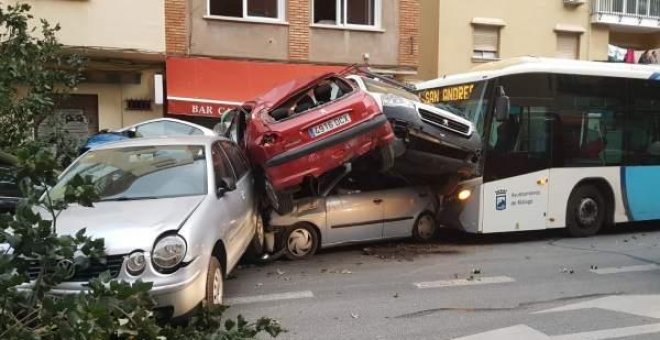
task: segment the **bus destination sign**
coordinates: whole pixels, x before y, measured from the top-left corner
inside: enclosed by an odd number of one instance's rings
[[[474,84],[467,84],[463,85],[453,86],[442,88],[428,89],[420,92],[419,96],[423,102],[432,104],[434,103],[447,102],[469,100],[467,99],[471,98],[472,92],[475,86]]]

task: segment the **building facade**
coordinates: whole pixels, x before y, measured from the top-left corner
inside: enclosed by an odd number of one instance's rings
[[[402,78],[416,75],[419,51],[419,4],[416,0],[168,0],[165,5],[166,39],[168,57],[166,65],[167,99],[167,112],[171,115],[195,117],[204,124],[204,117],[215,120],[223,110],[238,103],[252,99],[273,86],[295,77],[340,70],[352,64],[368,65],[373,71]]]
[[[61,29],[56,37],[69,50],[80,54],[88,60],[84,74],[84,80],[73,94],[59,105],[60,110],[67,115],[76,115],[85,120],[88,126],[88,133],[93,133],[101,129],[115,129],[145,120],[163,116],[163,103],[157,99],[157,90],[158,74],[163,75],[166,49],[165,38],[164,0],[62,1],[22,0],[32,6],[31,12],[35,18],[42,18],[53,24],[60,23]]]
[[[495,60],[527,55],[601,61],[608,61],[608,50],[614,47],[637,50],[636,60],[642,50],[660,48],[660,0],[509,0],[505,2],[486,0],[456,1],[449,0],[420,0],[421,8],[420,79],[431,79],[447,74],[464,72],[479,64]]]

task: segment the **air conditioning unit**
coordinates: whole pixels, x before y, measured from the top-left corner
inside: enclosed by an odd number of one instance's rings
[[[586,3],[586,0],[562,0],[565,6],[579,6]]]

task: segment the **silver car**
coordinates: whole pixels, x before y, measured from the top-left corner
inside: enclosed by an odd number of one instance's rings
[[[319,196],[298,200],[292,213],[282,216],[272,212],[266,231],[275,234],[277,251],[282,251],[286,257],[293,260],[306,258],[314,254],[318,248],[336,246],[349,243],[387,239],[412,237],[420,241],[427,241],[433,239],[437,231],[435,218],[438,207],[437,197],[428,187],[413,187],[403,178],[386,176],[376,173],[358,176],[347,170],[318,191]]]
[[[75,175],[90,176],[99,190],[101,199],[90,208],[74,205],[63,211],[58,218],[57,233],[73,235],[83,227],[92,238],[104,238],[107,256],[107,264],[94,263],[86,269],[74,268],[66,282],[57,287],[53,293],[69,293],[84,290],[84,284],[91,278],[108,269],[117,280],[133,281],[139,279],[153,283],[152,293],[158,305],[169,316],[176,317],[187,313],[204,300],[212,304],[221,304],[223,297],[223,280],[234,267],[247,249],[259,256],[263,242],[263,225],[253,190],[253,177],[247,160],[235,144],[222,137],[192,136],[161,139],[133,139],[101,146],[82,155],[63,173],[58,184],[50,191],[54,199],[63,195],[65,186]]]

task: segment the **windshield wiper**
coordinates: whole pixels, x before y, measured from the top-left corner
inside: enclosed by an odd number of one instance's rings
[[[121,196],[119,197],[110,198],[99,200],[102,201],[124,201],[143,200],[157,199],[160,198],[155,196],[151,196],[133,197]]]

